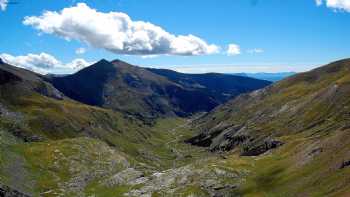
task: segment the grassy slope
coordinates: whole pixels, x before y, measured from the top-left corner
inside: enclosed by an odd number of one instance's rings
[[[117,196],[142,186],[119,185],[114,187],[105,187],[101,182],[110,176],[128,167],[133,167],[142,171],[148,176],[154,172],[175,167],[190,166],[199,171],[191,175],[192,183],[183,188],[181,184],[172,186],[180,196],[205,196],[210,195],[201,187],[202,179],[212,179],[211,175],[200,177],[200,175],[218,168],[238,175],[234,178],[215,178],[239,186],[234,192],[246,196],[346,196],[350,194],[350,189],[348,185],[350,174],[349,168],[340,168],[342,163],[349,160],[350,137],[348,123],[348,110],[350,106],[348,99],[348,87],[350,80],[348,67],[341,66],[340,72],[331,65],[326,71],[322,70],[315,74],[304,74],[293,77],[279,83],[269,92],[272,96],[263,95],[261,99],[241,97],[244,101],[237,112],[233,106],[237,100],[219,108],[204,119],[205,125],[209,128],[219,124],[224,120],[229,123],[243,123],[252,118],[258,122],[249,126],[249,134],[272,135],[285,143],[282,147],[255,157],[239,157],[239,150],[235,150],[227,155],[225,159],[211,155],[198,148],[181,143],[183,139],[190,137],[196,129],[189,130],[186,120],[180,119],[160,119],[153,127],[145,126],[133,119],[112,111],[80,104],[67,99],[57,100],[32,92],[24,94],[12,90],[4,94],[2,89],[1,103],[7,107],[9,111],[20,114],[17,121],[3,115],[0,119],[0,181],[24,192],[36,194],[43,193],[48,196],[53,196],[57,193],[74,196],[81,194],[97,194],[97,196]],[[22,139],[13,135],[13,130],[40,136],[41,142],[24,143]],[[271,119],[254,119],[256,111],[271,115]],[[89,181],[78,187],[73,184],[81,179]],[[162,196],[167,190],[153,192],[154,196]],[[331,90],[337,84],[336,94]],[[309,94],[317,90],[318,94]],[[282,111],[274,116],[276,111]]]
[[[283,140],[288,141],[285,145],[280,148],[259,156],[253,157],[241,157],[238,152],[230,154],[226,160],[217,160],[218,165],[235,169],[236,171],[248,172],[242,179],[243,181],[237,190],[237,193],[243,196],[336,196],[345,196],[349,195],[350,189],[348,183],[350,175],[350,168],[339,169],[345,155],[348,155],[348,150],[350,147],[349,139],[346,143],[342,139],[349,136],[348,132],[341,135],[335,134],[321,140],[317,138],[311,139],[301,135],[284,137]],[[315,152],[315,150],[319,150],[316,144],[322,144],[322,152]]]
[[[90,106],[76,102],[64,97],[59,99],[55,95],[55,90],[37,75],[29,71],[12,67],[8,65],[1,65],[0,76],[0,183],[29,194],[53,196],[60,194],[69,195],[99,194],[103,196],[109,194],[120,194],[134,187],[120,185],[112,188],[103,186],[102,182],[117,172],[129,167],[135,168],[141,171],[146,175],[159,171],[187,164],[194,158],[206,154],[205,152],[196,148],[190,148],[179,141],[191,134],[187,128],[180,126],[188,124],[184,119],[176,118],[158,120],[154,126],[145,125],[140,121],[132,117],[111,110]],[[186,151],[186,156],[179,152]]]
[[[187,127],[180,127],[174,130],[171,128],[176,128],[180,125],[187,124],[183,119],[164,119],[159,121],[149,132],[153,134],[148,138],[147,143],[137,143],[129,142],[125,137],[121,145],[116,144],[122,148],[111,147],[101,140],[87,137],[79,137],[64,139],[49,140],[44,142],[37,142],[25,143],[8,133],[1,138],[0,153],[0,182],[13,187],[20,191],[32,194],[47,196],[55,196],[59,194],[63,194],[69,196],[94,194],[100,196],[122,195],[121,194],[136,188],[138,186],[126,186],[120,185],[112,187],[106,187],[102,183],[114,174],[123,170],[129,167],[135,168],[143,172],[146,176],[158,171],[165,170],[170,168],[184,166],[208,154],[205,150],[187,145],[180,141],[190,135]],[[80,189],[76,189],[73,183],[82,179],[87,180],[87,184],[83,183]],[[134,147],[130,150],[122,150],[123,147]],[[174,136],[180,136],[179,140],[174,141]],[[176,153],[172,152],[175,148],[178,152]],[[134,152],[133,148],[138,151]],[[165,145],[169,142],[169,146]],[[177,155],[179,151],[181,155]]]
[[[236,191],[245,196],[346,196],[350,194],[350,187],[348,183],[350,179],[350,168],[341,168],[343,162],[350,160],[349,147],[350,149],[349,127],[350,115],[349,111],[350,107],[350,60],[343,60],[312,71],[294,76],[280,82],[264,90],[241,96],[227,104],[219,107],[199,122],[200,128],[208,133],[213,132],[232,134],[237,125],[240,131],[232,135],[248,135],[258,139],[262,136],[270,136],[285,143],[282,147],[255,157],[241,157],[239,149],[234,149],[228,160],[217,161],[222,165],[249,172],[244,182]],[[217,137],[212,141],[220,145],[222,134]]]
[[[56,194],[63,194],[68,195],[77,192],[72,185],[75,181],[79,183],[79,179],[85,178],[89,181],[105,176],[109,175],[127,167],[129,164],[123,154],[112,149],[102,142],[98,140],[86,138],[75,138],[71,139],[45,142],[36,143],[18,144],[0,148],[2,151],[6,151],[5,154],[12,155],[10,158],[6,157],[1,159],[1,168],[2,182],[7,183],[13,183],[15,187],[32,194],[47,196],[52,196]],[[21,178],[18,180],[13,180],[16,176]],[[15,164],[16,162],[18,166],[10,166]],[[16,174],[18,170],[22,174]]]
[[[89,184],[84,187],[87,194],[98,193],[103,194],[125,192],[133,187],[124,188],[121,186],[109,188],[103,186],[98,182],[128,166],[144,171],[146,175],[158,170],[163,170],[186,164],[192,161],[192,158],[206,153],[202,150],[189,148],[187,144],[177,149],[191,150],[187,154],[192,154],[191,158],[181,158],[173,162],[178,156],[172,150],[180,140],[172,141],[177,134],[186,136],[191,135],[186,128],[177,127],[186,123],[184,119],[176,118],[159,120],[153,127],[146,126],[134,119],[126,117],[119,113],[110,110],[84,105],[67,99],[58,100],[34,93],[18,97],[12,96],[9,92],[6,99],[2,98],[2,102],[10,112],[18,114],[21,118],[18,122],[11,117],[2,117],[0,125],[1,137],[0,181],[21,191],[31,194],[43,193],[50,196],[61,193],[76,195],[78,191],[70,188],[65,191],[61,189],[67,187],[64,183],[68,183],[75,178],[78,179],[86,175],[78,173],[84,171],[90,173],[97,171],[104,171],[104,175],[95,175],[88,180]],[[22,138],[13,136],[13,130],[23,133],[27,136],[40,136],[40,142],[24,143]],[[97,155],[104,155],[100,163],[95,163]],[[122,161],[128,164],[119,166],[114,164]],[[78,171],[72,171],[71,167]],[[170,142],[167,147],[166,142]]]

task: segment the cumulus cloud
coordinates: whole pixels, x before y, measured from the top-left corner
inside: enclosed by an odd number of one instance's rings
[[[345,11],[350,12],[350,0],[316,0],[316,4],[319,6],[321,6],[324,2],[326,5],[326,6],[332,9],[337,10],[341,10]]]
[[[247,50],[247,53],[251,54],[258,53],[262,53],[265,51],[263,49],[257,48],[253,48],[255,49],[251,49]]]
[[[227,55],[232,56],[239,55],[241,53],[239,45],[235,44],[229,44],[228,47],[227,51]]]
[[[87,51],[86,50],[85,48],[79,48],[77,49],[76,49],[75,53],[81,55],[79,54],[83,54]]]
[[[79,70],[88,66],[94,63],[90,63],[83,59],[79,58],[78,59],[74,59],[74,60],[66,64],[65,64],[62,66],[61,67],[67,68],[73,70]]]
[[[5,11],[7,7],[8,1],[9,0],[0,0],[0,10]]]
[[[46,74],[51,72],[55,70],[64,70],[68,72],[72,72],[81,69],[90,65],[92,64],[88,62],[83,59],[75,59],[71,62],[65,64],[58,60],[53,56],[49,54],[45,53],[35,54],[29,54],[21,56],[14,56],[9,54],[3,53],[4,54],[0,54],[0,58],[5,62],[11,65],[26,69],[43,74]]]
[[[216,45],[210,44],[200,38],[193,35],[175,35],[168,32],[158,26],[148,22],[140,21],[133,21],[127,14],[119,12],[100,12],[91,8],[84,3],[79,3],[73,7],[65,8],[59,12],[53,11],[46,11],[40,16],[35,16],[25,17],[23,24],[31,26],[44,33],[53,34],[68,40],[78,40],[97,48],[102,48],[117,54],[140,55],[158,55],[162,54],[181,55],[201,55],[217,53],[219,49]]]

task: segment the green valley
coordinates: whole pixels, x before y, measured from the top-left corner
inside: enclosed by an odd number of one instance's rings
[[[208,112],[194,113],[190,116],[162,115],[149,121],[148,118],[105,106],[92,106],[73,100],[59,91],[44,77],[35,73],[3,64],[0,73],[0,187],[2,192],[11,196],[184,196],[347,196],[350,191],[348,182],[350,176],[349,133],[350,60],[342,60],[308,72],[298,74],[264,88],[240,95]]]

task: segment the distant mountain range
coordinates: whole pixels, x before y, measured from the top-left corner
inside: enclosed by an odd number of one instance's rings
[[[73,99],[89,105],[99,106],[141,117],[150,119],[161,116],[170,116],[174,115],[183,116],[187,116],[197,112],[205,111],[209,111],[220,104],[242,93],[249,92],[269,85],[271,82],[246,77],[220,74],[200,74],[196,75],[179,73],[174,71],[162,69],[148,69],[132,65],[119,60],[111,61],[101,60],[93,65],[83,69],[76,73],[71,75],[61,76],[48,76],[47,80],[56,88],[67,96]]]
[[[260,73],[232,73],[232,75],[241,76],[249,77],[258,79],[265,80],[273,82],[276,82],[293,75],[297,73],[295,72],[289,72],[271,73],[266,73],[262,72]]]

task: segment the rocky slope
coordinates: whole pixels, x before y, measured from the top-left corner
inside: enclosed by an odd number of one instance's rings
[[[182,140],[194,134],[188,127],[189,121],[178,118],[163,119],[155,120],[155,124],[149,126],[129,115],[116,111],[87,105],[71,100],[46,81],[45,77],[29,71],[1,63],[0,70],[0,195],[12,196],[131,196],[164,194],[181,193],[191,195],[195,193],[202,194],[215,193],[217,188],[223,186],[221,193],[231,189],[215,177],[226,177],[212,172],[204,172],[207,166],[195,167],[192,162],[202,158],[215,157],[210,155],[204,150],[184,144]],[[193,180],[199,174],[203,174],[200,179]],[[183,182],[189,183],[188,187],[182,187]],[[215,181],[206,183],[207,177]],[[193,170],[183,178],[183,174]]]
[[[143,121],[117,110],[95,107],[80,103],[65,96],[40,75],[4,64],[0,66],[0,195],[39,196],[179,196],[187,197],[230,196],[349,196],[350,162],[349,150],[350,146],[350,60],[342,60],[309,72],[296,75],[258,91],[241,95],[224,105],[218,107],[204,116],[193,117],[193,119],[171,118],[156,119],[152,125],[145,125]],[[209,151],[204,148],[183,143],[186,138],[193,144],[206,147]],[[171,79],[161,78],[171,84]],[[193,137],[197,131],[201,134]]]
[[[174,128],[177,124],[181,124],[182,120],[175,119],[157,123],[152,127],[145,125],[140,121],[130,116],[111,110],[90,106],[71,100],[43,79],[45,77],[32,72],[2,63],[0,68],[0,193],[36,196],[60,196],[64,195],[81,196],[90,193],[94,194],[101,186],[98,181],[106,179],[122,170],[132,167],[140,170],[145,173],[166,169],[173,164],[172,160],[177,156],[170,147],[164,146],[164,142],[174,140],[174,134],[167,132],[168,126]],[[186,163],[189,159],[183,158],[182,162]]]
[[[342,60],[314,70],[309,72],[299,74],[260,90],[255,91],[251,93],[242,95],[224,105],[220,106],[204,117],[204,118],[197,123],[204,132],[191,140],[195,144],[200,144],[204,146],[210,146],[211,150],[229,150],[238,145],[260,142],[264,141],[268,148],[270,142],[274,144],[271,138],[308,131],[311,133],[316,132],[325,132],[332,129],[348,128],[349,112],[348,106],[350,89],[349,82],[350,75],[349,73],[350,65],[350,60]],[[255,154],[247,151],[241,154]],[[256,154],[260,154],[259,150]]]
[[[187,116],[197,112],[208,111],[212,109],[221,103],[243,92],[252,91],[270,84],[266,81],[242,77],[218,74],[198,75],[189,75],[166,70],[147,69],[131,65],[125,62],[118,60],[110,62],[102,60],[95,64],[80,71],[72,75],[61,77],[52,77],[49,79],[55,87],[69,97],[78,101],[88,104],[102,107],[135,115],[144,119],[153,119],[159,117],[178,115],[179,116]]]
[[[217,108],[198,121],[193,125],[201,133],[187,141],[192,144],[207,147],[212,151],[234,151],[233,155],[250,156],[256,156],[255,159],[245,159],[245,157],[234,157],[237,162],[241,160],[248,160],[253,167],[243,168],[251,171],[251,175],[247,178],[247,182],[238,189],[239,193],[243,195],[292,196],[332,196],[349,195],[350,188],[346,183],[350,176],[350,172],[348,167],[350,142],[350,60],[344,59],[308,72],[295,75],[263,89],[248,94],[244,94]],[[234,166],[236,161],[230,161]]]

